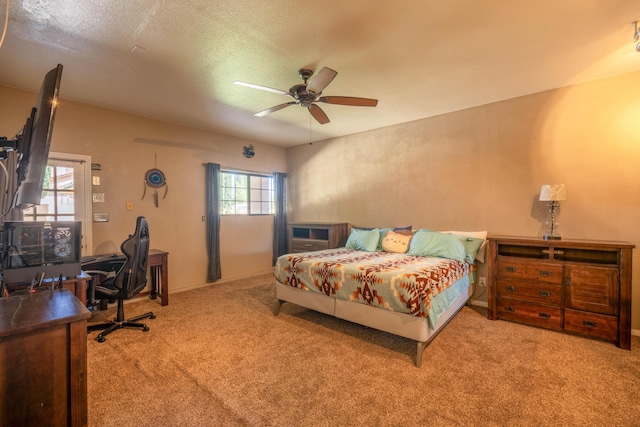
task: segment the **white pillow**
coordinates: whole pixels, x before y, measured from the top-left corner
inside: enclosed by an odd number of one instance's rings
[[[479,238],[484,240],[484,241],[477,253],[476,258],[479,261],[483,263],[485,262],[485,255],[486,251],[485,249],[487,242],[487,238],[488,232],[486,231],[442,231],[445,233],[457,235],[466,237]]]
[[[389,231],[385,236],[382,241],[382,249],[387,252],[400,253],[406,253],[409,248],[409,243],[411,240],[412,236],[408,236],[403,234],[397,233],[393,231]]]

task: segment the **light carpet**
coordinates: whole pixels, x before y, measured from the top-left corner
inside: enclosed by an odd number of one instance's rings
[[[170,304],[164,307],[146,298],[124,306],[128,318],[152,309],[158,318],[146,321],[151,331],[122,330],[109,335],[105,343],[97,343],[92,332],[88,339],[88,397],[90,426],[532,426],[640,426],[640,339],[634,336],[631,351],[620,350],[613,344],[502,321],[488,321],[481,309],[464,308],[424,351],[422,368],[415,368],[415,342],[285,303],[279,316],[274,316],[275,288],[271,274],[170,295]]]

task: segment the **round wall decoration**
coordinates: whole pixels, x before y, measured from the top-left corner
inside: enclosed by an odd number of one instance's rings
[[[166,180],[164,174],[161,170],[155,168],[148,170],[145,174],[145,184],[153,188],[158,188],[163,186],[166,184]]]
[[[163,199],[167,197],[168,187],[167,182],[164,174],[158,167],[147,170],[144,176],[144,189],[142,197],[143,200],[146,194],[146,190],[147,186],[154,189],[154,193],[153,197],[155,206],[158,207],[158,189],[164,187]]]

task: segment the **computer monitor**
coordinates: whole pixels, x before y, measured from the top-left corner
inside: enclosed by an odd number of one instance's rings
[[[5,283],[15,283],[30,282],[44,273],[44,278],[56,278],[61,275],[65,277],[78,276],[81,272],[81,221],[4,221],[2,235],[2,250],[3,278]]]
[[[17,190],[13,193],[5,196],[11,198],[11,206],[20,209],[25,209],[40,204],[54,123],[63,66],[58,64],[56,68],[49,71],[44,78],[35,104],[21,131],[11,140],[5,137],[0,138],[0,145],[8,150],[15,150],[18,154],[19,158],[16,171],[5,171],[9,174],[16,174]]]

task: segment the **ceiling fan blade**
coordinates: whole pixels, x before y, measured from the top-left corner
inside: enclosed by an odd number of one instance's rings
[[[233,81],[234,84],[247,87],[275,93],[290,96],[292,95],[288,92],[278,89],[268,87],[251,83],[244,82],[240,81]]]
[[[269,114],[295,104],[298,102],[293,101],[292,102],[284,103],[267,109],[254,114],[254,115],[258,117],[262,117]]]
[[[307,86],[307,91],[316,94],[318,94],[327,87],[336,76],[337,72],[327,67],[323,67],[309,82]]]
[[[374,99],[354,97],[336,96],[328,96],[324,97],[320,97],[316,102],[323,102],[331,104],[345,105],[352,106],[362,106],[373,107],[377,106],[378,100]]]
[[[314,118],[321,124],[325,124],[330,122],[329,118],[328,117],[320,107],[314,104],[313,104],[308,107],[309,111]]]

